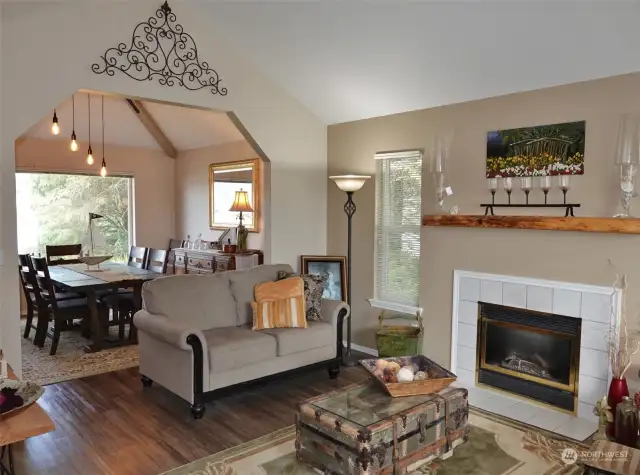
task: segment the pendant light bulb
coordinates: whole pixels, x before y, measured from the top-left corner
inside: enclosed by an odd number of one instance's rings
[[[94,161],[94,158],[93,158],[91,146],[89,146],[88,153],[86,160],[86,161],[88,165],[93,165]]]
[[[58,122],[58,120],[55,109],[54,112],[52,124],[51,131],[53,135],[58,135],[60,132],[60,128]]]
[[[104,96],[101,96],[101,105],[102,127],[102,160],[100,174],[103,178],[107,176],[107,171],[104,150],[105,152],[104,132],[105,128],[104,115]]]
[[[72,95],[72,132],[71,136],[70,149],[72,152],[76,152],[78,149],[78,145],[75,132],[75,97],[76,96]]]
[[[71,151],[76,152],[78,149],[78,144],[76,138],[75,132],[73,132],[71,136],[70,149]]]

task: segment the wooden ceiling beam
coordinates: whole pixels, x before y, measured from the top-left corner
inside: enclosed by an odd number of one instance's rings
[[[126,100],[129,105],[142,124],[152,136],[167,156],[176,160],[178,152],[171,142],[164,133],[155,120],[143,105],[141,101],[128,98]]]

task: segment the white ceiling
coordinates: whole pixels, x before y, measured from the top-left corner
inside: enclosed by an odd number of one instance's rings
[[[317,0],[276,2],[253,1],[215,2],[201,7],[213,27],[232,45],[244,53],[268,75],[328,124],[407,111],[620,74],[640,70],[640,1],[487,1],[411,2],[404,0],[368,2],[352,0],[348,1]],[[206,45],[198,44],[200,55],[215,68],[215,58],[208,58]]]
[[[147,101],[140,101],[175,148],[180,151],[205,147],[245,139],[225,113],[223,113]],[[113,96],[104,96],[105,143],[116,145],[156,149],[161,150],[159,145],[143,125],[139,118],[124,98]],[[28,137],[68,141],[73,127],[72,99],[70,98],[58,106],[56,110],[61,130],[58,136],[52,135],[51,130],[53,110],[49,116],[44,117],[25,134]],[[75,96],[75,129],[77,138],[83,150],[88,142],[88,94],[78,92]],[[101,95],[91,94],[91,140],[93,151],[98,151],[102,143],[101,114]]]

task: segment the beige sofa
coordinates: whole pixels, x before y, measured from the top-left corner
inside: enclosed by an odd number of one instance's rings
[[[154,381],[191,403],[192,414],[196,419],[203,416],[205,408],[204,404],[223,388],[318,364],[327,364],[331,378],[337,377],[342,349],[342,328],[344,319],[350,317],[347,303],[323,299],[322,310],[323,321],[309,323],[308,329],[281,329],[252,331],[252,311],[250,303],[254,297],[254,285],[276,279],[279,270],[292,271],[290,265],[263,265],[254,268],[207,275],[167,276],[145,283],[142,291],[143,309],[135,314],[134,322],[138,332],[141,376],[143,384],[148,387]]]

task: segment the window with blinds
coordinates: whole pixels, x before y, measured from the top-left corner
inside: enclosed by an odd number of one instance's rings
[[[419,150],[405,152],[381,153],[375,155],[376,163],[376,227],[375,264],[375,300],[390,303],[418,307],[420,276],[421,191],[422,169],[422,154]]]

